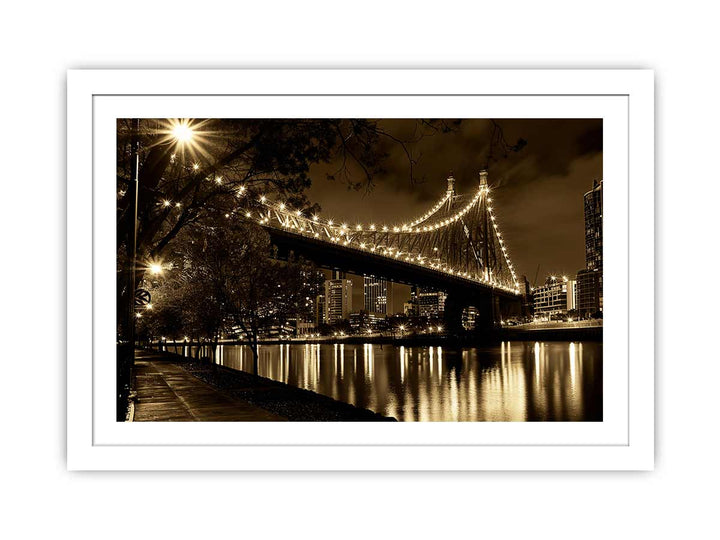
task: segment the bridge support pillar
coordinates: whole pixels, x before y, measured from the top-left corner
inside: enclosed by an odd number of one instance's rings
[[[457,334],[463,331],[462,320],[463,311],[466,307],[473,306],[477,310],[474,329],[481,331],[491,329],[500,323],[501,315],[501,310],[500,299],[496,296],[492,295],[470,298],[457,293],[449,293],[446,299],[444,317],[446,327],[451,334]]]
[[[456,293],[449,293],[445,300],[444,309],[444,322],[446,330],[450,335],[457,334],[463,331],[462,322],[462,316],[463,310],[466,306],[466,302],[463,300],[462,296]]]
[[[480,331],[492,329],[499,324],[500,318],[500,302],[498,297],[494,295],[489,295],[482,299],[482,301],[476,302],[474,304],[477,309],[477,312],[475,322],[475,329]]]

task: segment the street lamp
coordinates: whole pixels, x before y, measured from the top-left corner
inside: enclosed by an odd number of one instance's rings
[[[184,120],[175,124],[171,131],[173,138],[179,143],[185,143],[191,141],[194,135],[194,131],[187,120]]]

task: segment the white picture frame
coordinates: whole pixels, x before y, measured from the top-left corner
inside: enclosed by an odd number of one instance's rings
[[[76,470],[652,470],[654,458],[654,155],[654,92],[651,70],[73,70],[68,72],[67,137],[68,218],[67,407],[68,469]],[[364,424],[290,423],[117,423],[114,416],[115,308],[114,119],[133,117],[251,117],[390,117],[603,118],[605,180],[605,226],[604,421],[599,423],[391,423]]]

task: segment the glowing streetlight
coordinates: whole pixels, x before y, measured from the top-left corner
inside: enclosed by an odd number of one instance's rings
[[[158,263],[150,263],[149,268],[150,272],[154,275],[160,275],[163,271],[162,265]]]
[[[171,133],[173,137],[176,141],[180,143],[185,143],[193,140],[194,132],[187,121],[183,121],[179,122],[172,128]]]

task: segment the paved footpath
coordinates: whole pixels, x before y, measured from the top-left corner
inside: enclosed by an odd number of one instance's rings
[[[226,395],[205,383],[174,364],[163,355],[147,351],[136,350],[135,370],[137,398],[135,402],[134,421],[283,421],[285,418],[235,398]]]

